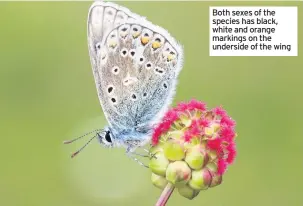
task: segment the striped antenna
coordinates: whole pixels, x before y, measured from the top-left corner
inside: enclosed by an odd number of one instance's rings
[[[97,135],[96,135],[92,137],[86,144],[76,151],[77,152],[72,153],[71,158],[73,158],[81,152],[93,139],[97,137]]]
[[[93,133],[95,133],[99,131],[102,131],[102,129],[98,129],[94,130],[83,135],[74,139],[70,140],[66,140],[62,143],[65,144],[69,144],[74,142],[84,137]]]

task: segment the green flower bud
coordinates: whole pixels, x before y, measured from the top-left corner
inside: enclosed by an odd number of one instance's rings
[[[235,122],[230,118],[222,107],[218,107],[208,110],[205,103],[193,99],[188,103],[181,102],[178,106],[167,111],[162,120],[155,126],[151,140],[152,147],[150,150],[150,167],[153,172],[151,178],[153,184],[157,187],[163,189],[162,194],[155,205],[165,205],[172,192],[176,189],[180,195],[189,199],[195,198],[201,190],[205,190],[212,187],[222,184],[222,176],[228,167],[233,161],[236,155],[236,147],[234,139],[236,135],[234,126]]]
[[[177,187],[183,186],[184,185],[190,180],[191,176],[191,170],[187,164],[183,161],[177,161],[169,164],[166,171],[166,179]]]
[[[149,163],[149,167],[152,171],[154,173],[161,176],[165,177],[167,167],[169,163],[168,159],[164,156],[163,152],[158,152],[154,154],[154,157],[152,157]]]
[[[180,121],[183,122],[181,123],[185,125],[185,127],[189,127],[190,126],[192,121],[191,118],[186,115],[180,115]]]
[[[222,182],[222,176],[218,174],[217,175],[218,168],[217,164],[213,162],[209,162],[211,163],[208,163],[206,167],[208,168],[211,173],[212,179],[210,186],[210,187],[214,187],[221,184]]]
[[[210,186],[210,187],[214,187],[220,185],[222,182],[222,176],[214,173],[212,173],[212,180]]]
[[[165,177],[160,176],[156,174],[152,173],[151,178],[152,183],[157,187],[160,189],[164,189],[168,182],[165,178]]]
[[[170,131],[169,133],[169,137],[173,139],[181,139],[182,135],[183,137],[184,132],[181,130],[173,130],[175,131]]]
[[[182,160],[183,159],[185,155],[184,148],[183,144],[180,144],[179,142],[172,140],[170,140],[164,143],[164,154],[166,158],[172,161]]]
[[[201,143],[201,141],[199,137],[193,137],[190,142],[184,142],[184,147],[185,151],[187,151],[194,147],[199,146],[201,148],[202,148]]]
[[[163,150],[161,146],[162,146],[160,143],[156,146],[151,147],[149,151],[150,152],[150,156],[152,159],[154,155],[159,152],[163,152]]]
[[[191,200],[192,199],[196,197],[199,193],[200,192],[199,190],[195,190],[186,185],[185,185],[182,187],[178,188],[178,190],[179,194]]]
[[[214,123],[209,127],[205,128],[205,134],[209,136],[211,136],[218,132],[218,131],[220,128],[220,124]]]
[[[209,162],[206,167],[213,173],[217,173],[218,169],[218,168],[217,164],[213,162]]]
[[[208,156],[205,152],[201,151],[200,147],[198,146],[197,146],[190,149],[186,152],[186,155],[185,160],[192,169],[198,170],[202,168],[207,162],[208,160]]]
[[[208,169],[204,169],[200,170],[192,171],[192,178],[189,182],[189,186],[193,189],[198,190],[203,190],[208,188],[211,183],[212,178],[211,174]]]
[[[213,160],[217,159],[217,152],[213,150],[210,150],[208,153],[210,159]]]

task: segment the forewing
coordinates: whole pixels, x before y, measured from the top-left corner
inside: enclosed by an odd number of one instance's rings
[[[125,23],[113,29],[104,40],[101,45],[99,60],[101,70],[99,72],[102,80],[101,85],[102,88],[107,88],[104,98],[105,109],[111,110],[120,115],[110,121],[117,121],[124,126],[128,128],[136,128],[139,130],[143,128],[148,128],[160,118],[166,110],[172,99],[176,85],[176,79],[181,69],[183,50],[171,36],[163,29],[153,25],[144,19],[130,23]],[[121,116],[125,121],[121,122]]]
[[[152,124],[158,120],[171,102],[176,85],[176,80],[182,66],[183,50],[175,40],[169,35],[167,31],[147,21],[141,17],[131,12],[127,9],[111,3],[98,2],[93,4],[90,10],[88,20],[88,40],[90,56],[99,98],[105,115],[111,127],[121,130],[132,128],[145,131]]]
[[[92,5],[89,11],[88,18],[88,43],[89,51],[93,72],[98,94],[99,99],[105,115],[111,127],[115,124],[114,118],[120,115],[116,110],[110,107],[106,107],[105,103],[108,98],[107,94],[103,94],[107,88],[103,87],[102,81],[105,81],[107,77],[106,76],[103,71],[107,70],[104,66],[100,65],[100,61],[101,55],[100,50],[103,49],[101,45],[104,39],[112,29],[128,21],[140,18],[138,15],[134,14],[127,9],[119,6],[115,4],[109,2],[96,1]],[[124,120],[127,121],[127,118]],[[122,125],[125,123],[121,123]]]

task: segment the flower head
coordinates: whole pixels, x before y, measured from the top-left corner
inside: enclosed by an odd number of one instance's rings
[[[178,104],[175,108],[170,109],[164,116],[162,120],[154,129],[152,140],[152,148],[158,148],[152,152],[150,167],[155,177],[160,176],[155,184],[158,188],[160,178],[162,183],[167,181],[174,185],[179,189],[179,193],[185,197],[191,199],[198,195],[200,190],[204,190],[208,188],[221,184],[223,175],[227,169],[228,165],[232,164],[236,156],[235,131],[235,121],[231,119],[222,107],[217,107],[208,111],[205,103],[196,100],[192,100],[187,103],[183,102]]]

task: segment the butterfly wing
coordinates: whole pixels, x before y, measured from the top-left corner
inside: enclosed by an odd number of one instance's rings
[[[103,75],[102,77],[102,69],[99,61],[100,59],[100,53],[97,53],[101,47],[101,43],[111,30],[115,27],[124,23],[129,20],[140,18],[138,15],[134,14],[127,9],[118,5],[108,2],[99,1],[95,1],[89,9],[87,27],[89,52],[95,81],[97,89],[98,95],[102,108],[110,126],[114,126],[110,117],[115,116],[120,116],[116,112],[110,108],[105,108],[104,102],[105,98],[103,88],[101,84],[106,77]]]
[[[91,60],[93,65],[95,78],[98,90],[100,101],[107,119],[111,125],[121,130],[125,129],[134,128],[141,129],[148,128],[161,117],[171,102],[173,97],[176,85],[176,80],[182,67],[182,63],[183,51],[180,45],[169,35],[167,31],[131,13],[127,13],[125,8],[119,7],[129,17],[124,23],[113,26],[109,33],[105,25],[106,31],[100,32],[93,24],[95,17],[100,17],[106,15],[107,7],[102,8],[105,13],[101,15],[99,9],[92,9],[90,13],[89,26],[89,37]],[[103,20],[103,26],[101,30],[105,29]]]

